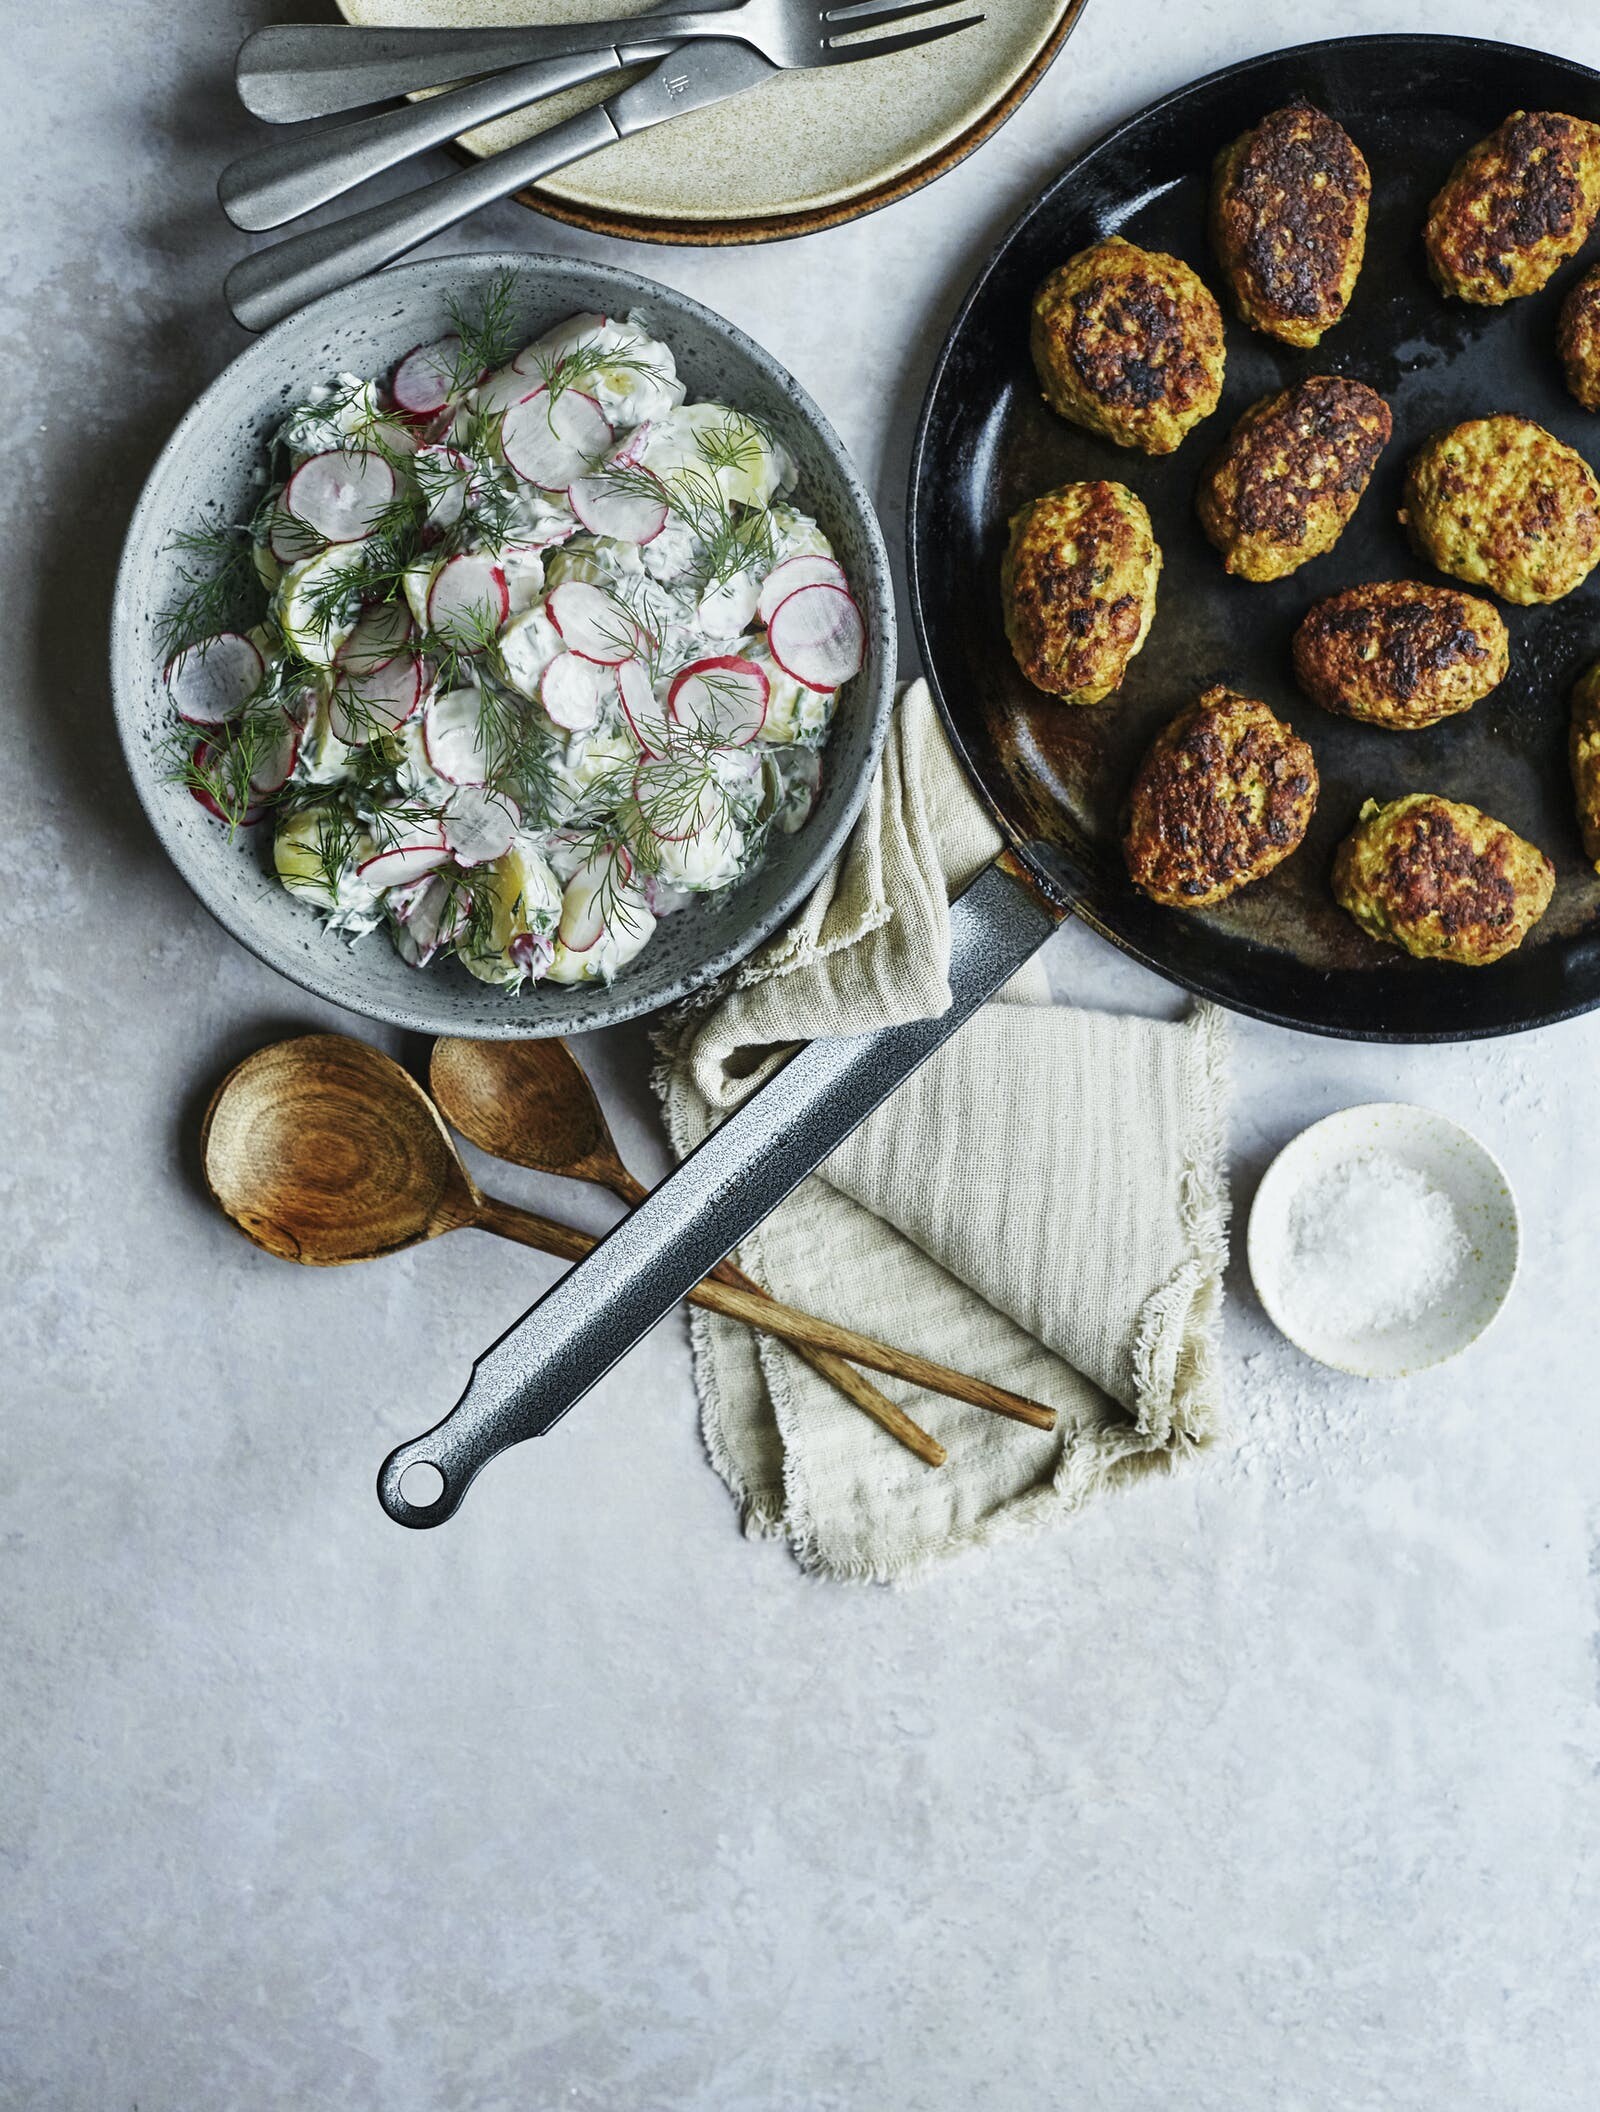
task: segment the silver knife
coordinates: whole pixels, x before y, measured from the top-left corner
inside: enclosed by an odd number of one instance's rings
[[[223,284],[226,301],[239,323],[261,331],[313,300],[387,264],[481,208],[569,164],[670,119],[716,104],[771,80],[780,70],[742,42],[708,39],[670,52],[647,76],[595,108],[476,165],[397,199],[253,253],[232,268]]]

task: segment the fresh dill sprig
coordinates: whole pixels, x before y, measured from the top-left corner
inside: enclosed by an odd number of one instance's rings
[[[251,613],[252,600],[259,605],[265,598],[254,565],[251,523],[228,523],[219,516],[192,529],[180,530],[168,547],[177,559],[181,592],[156,619],[156,638],[163,664],[190,647],[231,628],[249,629],[259,618],[259,606]]]
[[[535,363],[552,407],[564,392],[601,373],[614,371],[636,374],[651,374],[657,371],[650,361],[633,356],[623,346],[612,350],[597,344],[580,344],[559,352],[537,354]]]
[[[469,315],[457,297],[450,300],[447,310],[453,331],[461,342],[450,369],[451,394],[460,394],[474,386],[485,372],[501,368],[520,347],[520,331],[514,323],[518,282],[515,272],[508,271],[497,274],[491,281],[475,315]]]

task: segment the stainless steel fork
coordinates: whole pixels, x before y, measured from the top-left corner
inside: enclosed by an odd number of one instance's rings
[[[702,39],[738,39],[781,68],[810,66],[842,36],[881,19],[898,19],[951,1],[922,0],[922,6],[885,6],[874,0],[832,6],[813,0],[739,0],[734,6],[612,19],[475,30],[362,28],[346,25],[286,24],[267,27],[247,38],[236,57],[235,75],[239,97],[253,116],[279,123],[332,114],[504,68],[591,54],[606,48],[650,42],[666,46]]]
[[[475,211],[555,170],[647,128],[754,88],[785,69],[739,41],[704,41],[674,50],[643,79],[604,103],[486,161],[394,200],[256,252],[233,267],[224,284],[225,297],[236,318],[248,329],[262,330],[306,303],[386,264]],[[824,32],[789,67],[815,67],[852,62],[916,48],[978,25],[985,17],[972,15],[895,34],[841,44]],[[811,14],[814,20],[845,30],[887,25],[927,11],[937,0],[865,0],[863,4]],[[652,30],[667,17],[649,17]]]

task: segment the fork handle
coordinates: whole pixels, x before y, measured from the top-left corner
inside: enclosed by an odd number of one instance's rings
[[[224,297],[237,320],[248,329],[262,331],[311,301],[389,263],[466,216],[561,167],[616,143],[620,135],[603,105],[482,162],[393,200],[257,251],[233,266],[224,283]]]
[[[245,40],[234,64],[237,89],[245,108],[262,120],[280,123],[333,114],[506,67],[581,56],[601,46],[639,43],[645,35],[665,48],[687,37],[738,35],[735,19],[715,9],[648,17],[648,32],[643,18],[467,31],[436,29],[366,29],[347,25],[291,24],[267,26]]]
[[[264,231],[307,213],[409,157],[550,95],[633,63],[664,56],[670,46],[650,44],[624,51],[608,46],[567,59],[542,61],[495,74],[396,111],[386,111],[314,132],[281,138],[228,164],[218,179],[218,198],[231,223],[246,231]]]

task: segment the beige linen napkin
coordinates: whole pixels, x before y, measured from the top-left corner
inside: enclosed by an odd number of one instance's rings
[[[1051,1008],[1043,970],[1034,962],[964,1027],[737,1250],[740,1264],[779,1297],[1055,1405],[1059,1428],[1047,1434],[873,1375],[950,1453],[940,1470],[919,1463],[777,1342],[696,1310],[690,1319],[706,1446],[753,1534],[783,1535],[803,1566],[848,1579],[905,1579],[940,1557],[1061,1516],[1130,1474],[1165,1467],[1212,1436],[1218,1421],[1216,1362],[1227,1203],[1224,1165],[1225,1037],[1222,1015],[1204,1006],[1179,1025]],[[949,750],[923,683],[903,697],[862,817],[844,852],[799,917],[714,994],[672,1016],[658,1037],[657,1085],[673,1147],[683,1157],[802,1040],[935,1015],[948,1007],[948,904],[1000,846]]]

